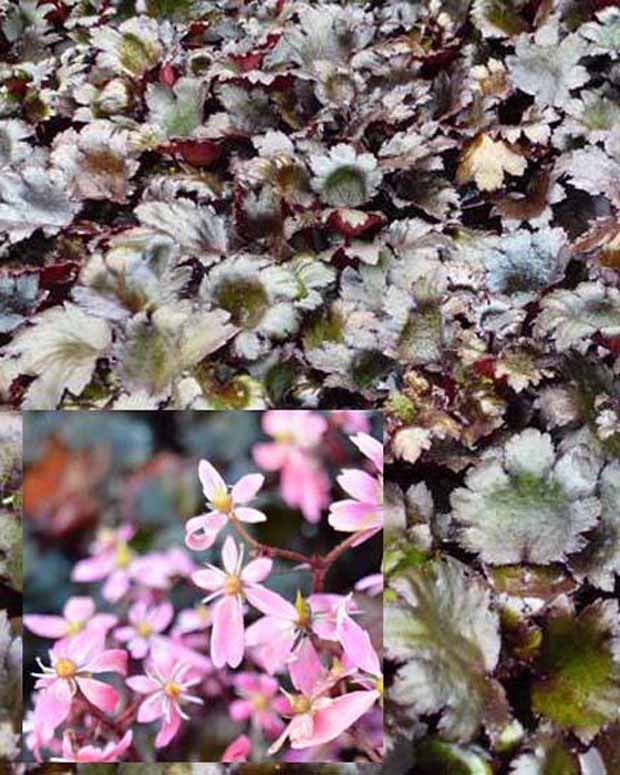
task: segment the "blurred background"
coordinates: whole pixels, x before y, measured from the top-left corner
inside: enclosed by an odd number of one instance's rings
[[[138,528],[130,546],[138,553],[183,547],[186,520],[206,510],[197,472],[198,460],[204,457],[214,464],[230,484],[246,473],[259,470],[250,455],[256,441],[272,441],[261,429],[261,412],[24,412],[24,613],[60,613],[68,596],[93,594],[101,611],[113,610],[98,594],[98,584],[76,584],[69,581],[73,565],[88,554],[88,547],[100,527],[115,527],[128,519]],[[266,512],[269,521],[249,528],[260,541],[308,554],[326,552],[348,535],[334,531],[328,524],[326,510],[318,524],[309,524],[298,510],[290,510],[279,496],[279,473],[266,473],[266,484],[251,505]],[[358,579],[381,570],[382,539],[380,535],[344,555],[331,570],[326,580],[325,592],[349,592]],[[364,466],[364,459],[342,430],[342,413],[322,412],[331,422],[320,451],[333,484],[332,500],[345,497],[334,479],[342,467]],[[311,574],[292,570],[290,564],[277,562],[267,584],[293,602],[298,586],[305,595],[311,592]],[[29,676],[38,655],[46,662],[50,642],[26,632],[24,661],[25,677],[24,696],[27,709],[34,679]],[[183,583],[170,591],[169,597],[177,610],[193,606],[202,596],[201,591]],[[177,745],[162,753],[164,760],[187,761],[189,756],[212,762],[213,754],[204,750],[212,741],[195,741],[200,751],[179,751]],[[198,564],[208,561],[219,564],[221,546],[230,528],[224,529],[209,552],[186,552]],[[376,636],[381,643],[381,598],[365,598]],[[367,417],[373,437],[382,438],[381,414],[359,412]]]

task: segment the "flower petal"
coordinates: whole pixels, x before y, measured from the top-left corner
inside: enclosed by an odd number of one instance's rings
[[[250,474],[242,477],[232,488],[232,498],[234,503],[245,503],[252,499],[261,488],[264,482],[264,476],[260,474]]]
[[[234,511],[235,515],[241,522],[250,523],[257,523],[264,522],[268,519],[265,514],[259,510],[247,507],[237,507]]]
[[[215,497],[217,493],[227,489],[226,483],[216,469],[206,460],[201,460],[199,464],[198,474],[202,485],[204,494],[207,500],[211,501]]]
[[[173,704],[171,708],[168,721],[164,720],[155,741],[156,748],[161,748],[167,746],[172,740],[179,730],[181,719],[176,706]]]
[[[377,479],[363,471],[354,469],[344,469],[341,474],[336,478],[342,489],[356,500],[369,503],[377,503],[379,494],[379,483]]]
[[[209,512],[209,513],[192,518],[188,520],[185,526],[186,530],[185,542],[188,547],[195,551],[201,551],[210,548],[213,544],[220,530],[224,527],[228,520],[226,515],[216,512]]]
[[[265,614],[291,620],[296,621],[297,617],[297,612],[294,606],[283,597],[261,585],[255,584],[249,584],[244,587],[245,594],[249,602],[260,611]]]
[[[126,651],[119,649],[110,649],[102,652],[93,658],[85,668],[92,673],[113,672],[117,672],[124,676],[127,674],[127,665],[128,657]]]
[[[70,597],[63,609],[63,614],[66,620],[72,622],[87,622],[94,614],[96,609],[95,604],[91,597],[85,596]]]
[[[260,582],[267,578],[271,572],[273,565],[273,561],[268,558],[258,558],[250,562],[243,570],[241,574],[242,580],[247,583],[255,583]]]
[[[239,558],[239,551],[236,543],[232,536],[228,536],[225,541],[222,550],[222,562],[227,573],[233,575],[237,573],[237,565]]]
[[[61,638],[68,634],[68,624],[62,617],[49,615],[38,615],[25,615],[23,621],[26,627],[32,632],[41,637],[50,638]]]
[[[326,707],[313,713],[314,721],[312,734],[307,737],[290,741],[292,748],[298,749],[321,745],[336,739],[351,726],[372,707],[379,696],[377,691],[356,691],[337,697]]]
[[[145,675],[136,675],[138,676],[133,676],[126,679],[126,684],[134,691],[144,694],[149,694],[154,692],[159,688],[159,684],[153,679]]]
[[[216,603],[213,610],[213,626],[211,636],[211,657],[214,665],[219,668],[223,667],[226,663],[233,668],[238,667],[243,658],[245,644],[244,637],[243,606],[238,597],[229,595]]]
[[[115,689],[110,685],[94,679],[90,679],[77,676],[76,681],[80,689],[84,695],[93,705],[106,712],[113,713],[119,700],[119,696]]]

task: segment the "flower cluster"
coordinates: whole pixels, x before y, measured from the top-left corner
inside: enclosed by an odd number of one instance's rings
[[[249,473],[228,483],[215,464],[203,458],[196,468],[208,511],[185,524],[187,550],[174,546],[164,551],[140,552],[135,546],[141,527],[128,519],[115,527],[101,529],[90,546],[90,555],[75,562],[71,575],[74,584],[91,584],[92,595],[72,595],[59,614],[27,613],[23,621],[28,631],[53,642],[46,658],[38,658],[32,708],[25,721],[26,745],[37,760],[96,762],[149,760],[153,752],[171,748],[215,719],[228,730],[215,761],[259,761],[271,757],[294,762],[340,761],[351,749],[361,761],[381,761],[383,741],[383,686],[377,601],[382,585],[378,572],[355,579],[355,588],[336,592],[325,589],[332,567],[382,529],[383,445],[371,435],[366,413],[269,412],[262,416],[263,433],[278,440],[254,443],[250,460],[270,460],[265,474]],[[273,523],[263,491],[272,485],[288,509],[298,509],[304,525],[311,504],[311,526],[330,536],[327,551],[306,554],[259,541],[257,529]],[[278,577],[289,565],[296,589],[294,600],[277,589]],[[343,461],[357,462],[338,474]],[[343,491],[353,500],[337,500]]]

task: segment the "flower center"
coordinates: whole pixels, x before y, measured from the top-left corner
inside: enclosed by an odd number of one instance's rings
[[[284,444],[288,444],[293,442],[294,438],[292,432],[282,431],[274,434],[274,439],[279,443]]]
[[[251,701],[253,709],[258,712],[267,710],[269,705],[268,698],[264,694],[260,693],[253,696]]]
[[[132,555],[131,551],[125,542],[120,542],[117,549],[116,560],[116,567],[120,569],[124,569],[128,567],[131,561]]]
[[[72,660],[64,658],[60,658],[55,664],[55,669],[58,677],[63,678],[69,678],[75,675],[77,668],[76,664]]]
[[[68,629],[67,633],[70,637],[76,635],[81,632],[84,626],[84,622],[78,621],[69,621],[68,624]]]
[[[164,690],[165,694],[171,699],[176,700],[182,691],[182,687],[177,683],[172,681],[165,684]]]
[[[384,680],[382,676],[381,678],[377,679],[375,686],[380,695],[384,695]]]
[[[240,594],[242,590],[242,584],[241,579],[237,576],[229,575],[226,580],[224,586],[225,593],[229,595],[235,596]]]
[[[203,605],[197,605],[196,609],[199,619],[202,623],[206,623],[209,619],[209,610],[207,606]]]
[[[292,709],[295,714],[302,714],[306,713],[310,710],[311,706],[310,700],[306,695],[301,694],[291,696],[289,699]]]
[[[226,491],[221,491],[216,493],[211,502],[215,510],[218,512],[226,514],[232,510],[233,503],[231,495]]]
[[[152,627],[146,622],[141,622],[137,627],[137,631],[140,636],[144,638],[148,638],[153,632]]]

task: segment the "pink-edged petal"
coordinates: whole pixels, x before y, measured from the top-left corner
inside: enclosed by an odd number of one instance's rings
[[[63,613],[66,620],[73,622],[87,622],[94,614],[96,609],[94,601],[90,597],[84,596],[76,596],[69,599],[63,609]]]
[[[236,507],[234,511],[235,515],[241,522],[253,524],[264,522],[268,519],[265,514],[259,510],[247,507]]]
[[[36,725],[45,729],[47,734],[53,734],[53,732],[69,715],[71,708],[73,696],[68,681],[62,680],[55,680],[45,689],[37,695],[34,716]]]
[[[130,747],[133,741],[133,734],[132,730],[128,730],[122,738],[118,742],[116,745],[111,746],[110,750],[105,752],[105,753],[101,760],[107,762],[120,761],[122,757]]]
[[[113,603],[118,602],[128,590],[130,585],[129,576],[126,570],[118,570],[109,577],[102,590],[103,597]]]
[[[298,749],[321,745],[336,739],[362,716],[371,709],[379,696],[377,691],[356,691],[341,696],[334,699],[329,706],[317,711],[313,715],[313,729],[311,735],[291,741],[292,748]]]
[[[207,500],[211,501],[217,494],[227,490],[226,483],[216,469],[206,460],[201,460],[199,464],[198,474],[203,488],[203,492]]]
[[[80,689],[86,698],[94,705],[100,709],[108,713],[113,713],[118,703],[119,697],[115,689],[111,686],[100,681],[81,677],[77,677],[76,681]]]
[[[23,622],[28,629],[35,634],[41,637],[50,638],[54,639],[64,637],[68,632],[68,625],[64,618],[58,616],[48,615],[38,615],[34,614],[24,616]]]
[[[175,706],[173,705],[170,711],[169,720],[163,720],[160,730],[155,740],[155,744],[156,748],[162,748],[168,745],[176,735],[179,729],[181,720],[179,713]]]
[[[228,536],[225,541],[222,550],[222,562],[227,573],[233,575],[237,573],[237,566],[239,559],[239,551],[236,543],[232,536]]]
[[[232,742],[225,750],[222,756],[221,760],[223,763],[238,762],[236,761],[246,762],[251,750],[251,743],[249,739],[246,735],[241,735]]]
[[[186,531],[185,542],[188,547],[195,551],[201,551],[210,548],[213,544],[219,532],[226,524],[228,520],[227,516],[218,512],[211,512],[189,519],[185,525]]]
[[[337,634],[345,652],[354,665],[363,671],[375,676],[381,676],[381,665],[377,654],[371,642],[369,635],[346,611],[345,607],[341,606],[338,611],[337,618]]]
[[[141,636],[137,636],[130,641],[128,645],[129,650],[133,658],[137,660],[143,659],[147,654],[149,650],[149,641]]]
[[[383,473],[384,459],[383,443],[364,433],[359,433],[350,437],[351,442],[369,459],[371,460],[379,472]]]
[[[345,469],[337,478],[340,487],[350,496],[359,501],[370,503],[377,503],[380,493],[380,485],[377,479],[363,471],[354,469]]]
[[[94,657],[103,651],[105,637],[103,632],[99,630],[90,630],[84,629],[73,638],[67,641],[66,652],[66,656],[71,659],[79,666],[85,666],[89,664]]]
[[[244,476],[233,486],[231,494],[234,504],[245,503],[252,499],[261,488],[264,482],[264,476],[260,474],[249,474]]]
[[[115,552],[106,552],[97,556],[84,559],[78,562],[74,567],[71,576],[72,580],[78,582],[90,582],[99,580],[108,575],[115,565]]]
[[[241,579],[247,583],[257,583],[266,579],[271,572],[273,565],[273,561],[268,558],[259,558],[250,562],[243,570],[241,574]]]
[[[153,679],[145,675],[140,675],[136,676],[133,676],[126,679],[126,684],[134,691],[144,694],[149,694],[154,692],[159,688],[159,684]]]
[[[309,638],[304,638],[294,652],[294,656],[289,662],[289,669],[291,680],[296,689],[309,697],[317,685],[325,676],[325,671],[320,661],[317,651]]]
[[[213,611],[213,624],[211,636],[211,657],[215,667],[220,668],[227,664],[233,668],[238,667],[243,658],[245,644],[244,637],[243,605],[237,596],[226,596],[215,604]]]
[[[236,700],[230,703],[229,708],[229,714],[231,719],[238,722],[248,719],[252,715],[253,705],[249,700],[243,700]]]
[[[124,676],[127,675],[127,668],[128,656],[125,650],[119,649],[110,649],[102,652],[93,658],[86,667],[87,670],[93,673],[114,672],[119,673]]]
[[[115,639],[121,642],[126,642],[132,639],[135,635],[136,631],[133,626],[126,626],[115,629],[113,634]]]
[[[264,470],[269,471],[273,471],[280,470],[286,463],[289,453],[289,449],[287,445],[276,443],[258,443],[253,446],[252,453],[255,461],[258,466]]]
[[[87,623],[86,627],[88,628],[97,629],[106,632],[110,629],[115,626],[119,619],[115,615],[103,613],[97,613]]]
[[[258,584],[250,584],[244,586],[244,591],[247,598],[250,603],[264,614],[290,620],[297,620],[297,612],[294,606],[284,598],[278,594]]]
[[[165,697],[162,691],[157,691],[142,702],[138,710],[137,721],[141,723],[149,723],[163,716],[164,712],[164,705]]]
[[[227,576],[224,572],[217,568],[213,567],[209,567],[197,571],[193,573],[191,578],[197,586],[208,591],[215,591],[223,588],[226,582]]]
[[[382,525],[382,512],[379,506],[367,503],[363,503],[353,500],[344,500],[333,503],[330,508],[330,513],[328,519],[329,524],[336,530],[347,532],[356,532],[360,530],[367,530],[375,528],[380,528]]]
[[[172,620],[174,613],[174,609],[171,603],[167,601],[165,601],[147,613],[147,620],[154,631],[161,632],[166,629]]]

